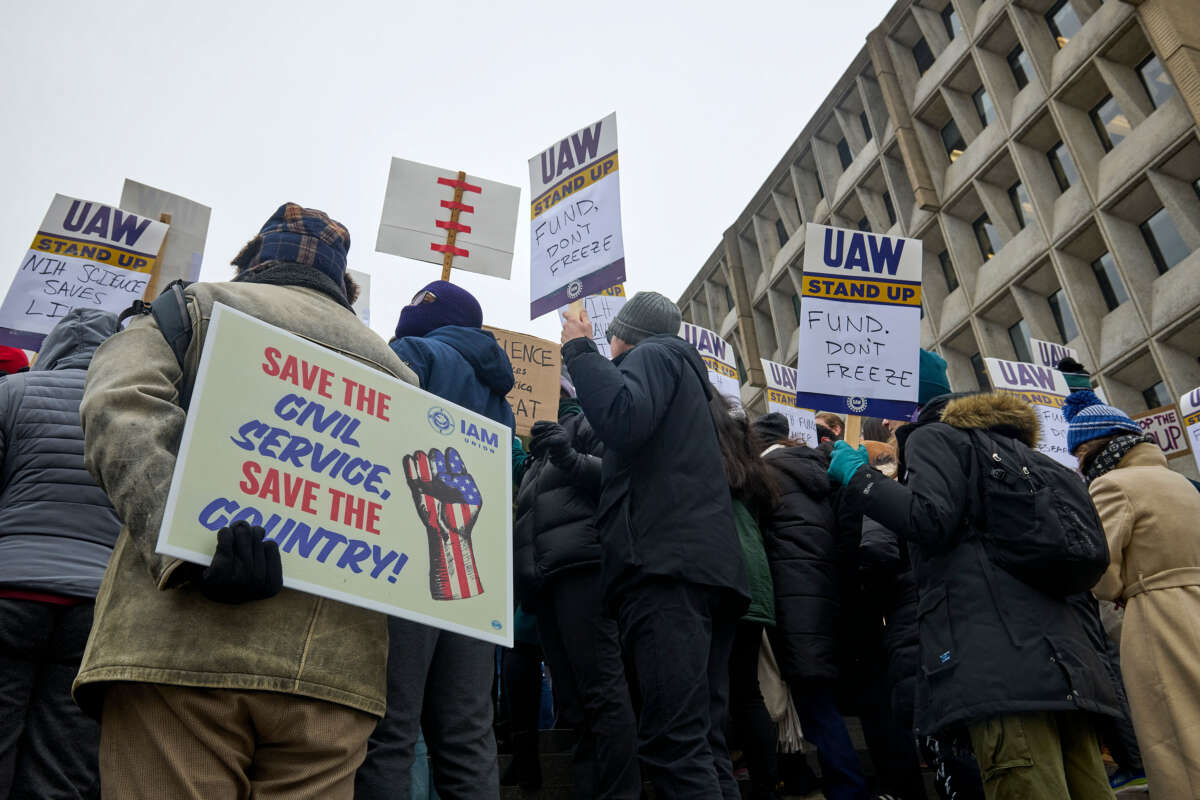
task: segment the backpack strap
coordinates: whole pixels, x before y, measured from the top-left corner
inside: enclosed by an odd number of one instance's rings
[[[140,298],[135,300],[118,317],[118,325],[132,317],[144,315],[152,315],[165,340],[170,347],[182,372],[187,351],[190,345],[193,333],[192,322],[187,307],[185,289],[193,282],[179,279],[168,284],[154,301],[147,304]],[[187,410],[191,394],[183,388],[183,380],[181,377],[180,404],[183,409]]]

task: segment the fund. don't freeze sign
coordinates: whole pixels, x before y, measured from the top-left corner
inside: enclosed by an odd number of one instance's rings
[[[800,333],[800,359],[797,377],[797,406],[822,410],[890,418],[908,418],[917,405],[921,288],[921,241],[828,227],[809,223],[806,228]]]

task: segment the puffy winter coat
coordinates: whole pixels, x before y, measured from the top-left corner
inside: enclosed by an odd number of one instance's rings
[[[847,499],[866,514],[907,540],[918,588],[919,670],[917,678],[915,728],[919,735],[1005,713],[1082,710],[1120,716],[1119,706],[1109,674],[1091,642],[1078,610],[1064,599],[1040,592],[994,564],[986,553],[972,518],[972,499],[978,495],[978,469],[968,429],[987,429],[992,435],[1017,438],[1032,447],[1038,439],[1037,413],[1022,399],[1001,393],[958,397],[927,405],[917,423],[903,428],[898,434],[903,485],[869,468],[860,469],[850,481]]]
[[[515,383],[511,362],[491,332],[475,328],[444,325],[420,337],[405,337],[391,341],[390,347],[401,360],[415,372],[422,388],[437,396],[481,414],[514,429],[514,416],[506,396]]]
[[[864,519],[860,551],[861,578],[867,595],[873,599],[877,610],[885,621],[882,638],[887,657],[887,679],[894,716],[906,726],[911,726],[914,710],[915,685],[919,666],[919,641],[917,621],[918,599],[916,585],[907,554],[907,545],[888,529],[871,519]]]
[[[563,345],[563,356],[588,421],[606,448],[602,468],[602,491],[596,523],[602,542],[602,566],[606,600],[612,608],[625,589],[654,577],[667,577],[729,591],[728,613],[736,618],[746,610],[749,598],[745,569],[732,515],[731,497],[708,404],[714,392],[697,349],[674,335],[655,335],[647,338],[611,362],[599,353],[590,338],[578,338]]]
[[[762,526],[763,536],[775,590],[776,637],[773,641],[774,653],[784,678],[789,681],[809,679],[833,680],[838,677],[842,571],[837,521],[831,504],[834,491],[827,474],[828,457],[822,451],[802,446],[777,448],[768,452],[763,459],[774,475],[780,491],[779,502]]]
[[[575,454],[567,464],[554,464],[545,456],[528,458],[518,495],[514,537],[517,596],[523,608],[533,610],[537,608],[538,596],[548,581],[572,569],[599,565],[601,551],[599,539],[594,525],[595,512],[600,493],[602,445],[594,434],[584,415],[577,410],[561,415],[559,421],[570,437]]]
[[[121,526],[109,499],[84,467],[84,439],[79,412],[88,365],[96,348],[119,328],[115,314],[94,309],[81,308],[70,310],[46,337],[32,370],[0,380],[0,539],[0,586],[78,597],[95,597]]]

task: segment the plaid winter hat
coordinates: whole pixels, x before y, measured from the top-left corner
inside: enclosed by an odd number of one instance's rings
[[[1063,407],[1063,417],[1069,423],[1068,436],[1068,451],[1074,453],[1077,447],[1085,442],[1123,432],[1141,433],[1141,427],[1120,409],[1104,404],[1092,390],[1074,391],[1067,397]]]
[[[241,269],[249,269],[273,263],[293,263],[313,267],[325,274],[339,286],[343,285],[347,254],[350,246],[350,237],[347,228],[320,210],[304,208],[294,203],[284,203],[262,227],[258,235],[246,245],[232,263]]]

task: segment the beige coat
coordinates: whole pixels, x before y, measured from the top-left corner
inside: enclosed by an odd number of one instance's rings
[[[383,341],[346,308],[312,288],[242,283],[196,283],[186,290],[194,330],[183,371],[151,316],[137,319],[98,348],[89,372],[80,414],[85,432],[85,462],[125,522],[97,597],[94,624],[73,691],[79,704],[96,714],[104,685],[116,681],[152,682],[180,686],[258,690],[291,693],[337,703],[380,717],[386,705],[387,621],[383,614],[287,589],[271,599],[232,606],[211,602],[190,585],[180,585],[179,561],[153,552],[186,415],[178,404],[180,380],[192,384],[215,301],[220,302],[415,384],[416,378]]]
[[[1145,443],[1134,446],[1113,470],[1092,482],[1088,488],[1100,513],[1110,548],[1111,565],[1095,589],[1098,598],[1127,601],[1121,644],[1121,668],[1152,795],[1173,800],[1200,798],[1200,494],[1183,476],[1168,469],[1164,455],[1155,444]]]

